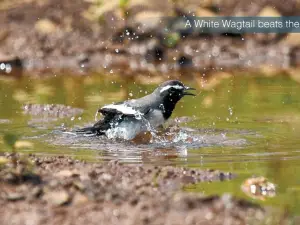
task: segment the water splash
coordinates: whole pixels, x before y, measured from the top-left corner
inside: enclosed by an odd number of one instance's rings
[[[233,114],[233,108],[229,106],[228,109],[230,116],[234,115]]]
[[[154,127],[152,127],[149,120],[148,120],[143,116],[141,116],[142,123],[143,122],[144,122],[146,126],[147,131],[149,131],[151,135],[150,143],[153,143],[154,139],[157,138],[158,138],[157,131]]]
[[[95,114],[94,119],[97,123],[98,120],[98,117],[99,111],[97,110]]]

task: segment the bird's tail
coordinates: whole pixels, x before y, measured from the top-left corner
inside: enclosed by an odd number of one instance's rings
[[[89,127],[82,128],[75,130],[75,133],[79,134],[88,135],[102,135],[103,133],[98,131],[98,129],[97,129],[93,126]]]
[[[105,122],[104,120],[100,120],[92,126],[86,127],[76,130],[75,129],[75,133],[79,134],[88,135],[104,135],[106,130],[109,128],[110,124]]]

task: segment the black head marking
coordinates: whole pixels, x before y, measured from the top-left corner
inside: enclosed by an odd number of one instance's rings
[[[160,106],[159,107],[162,111],[165,119],[168,119],[171,115],[178,101],[187,94],[186,90],[190,89],[187,87],[181,82],[177,80],[171,80],[165,82],[158,87],[155,91],[156,95],[160,96],[159,97]]]

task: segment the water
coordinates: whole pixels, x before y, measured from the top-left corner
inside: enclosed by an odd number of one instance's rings
[[[296,214],[300,213],[300,102],[300,84],[287,76],[280,76],[269,78],[255,75],[247,76],[229,76],[224,79],[210,78],[206,83],[199,80],[188,80],[184,82],[188,85],[197,88],[198,95],[194,97],[188,96],[178,103],[172,118],[180,118],[169,122],[170,130],[153,138],[151,142],[143,141],[136,143],[128,141],[110,140],[103,137],[90,137],[76,136],[71,133],[63,132],[93,124],[95,113],[100,106],[113,102],[140,97],[152,91],[157,84],[140,84],[131,80],[125,80],[113,74],[105,76],[91,76],[81,77],[59,76],[51,78],[39,79],[24,78],[20,80],[1,78],[0,83],[0,133],[17,133],[23,139],[34,143],[34,148],[19,150],[23,152],[31,152],[41,155],[63,154],[90,161],[102,161],[116,159],[130,163],[146,163],[162,165],[181,165],[206,169],[209,168],[236,173],[238,177],[231,181],[220,183],[203,183],[187,187],[186,190],[201,192],[208,194],[232,193],[237,196],[249,199],[241,190],[241,185],[244,180],[253,176],[263,176],[276,185],[276,196],[263,201],[253,200],[263,204],[276,206]],[[66,117],[62,119],[24,115],[21,108],[25,103],[52,104],[62,104],[85,109],[83,114]],[[2,151],[9,151],[3,144],[0,138],[0,144]],[[139,79],[146,83],[146,79]]]

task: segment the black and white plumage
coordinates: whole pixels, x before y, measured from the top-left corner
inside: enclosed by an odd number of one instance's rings
[[[171,80],[163,83],[150,94],[138,99],[127,100],[127,101],[106,105],[98,110],[103,116],[103,118],[97,122],[91,127],[84,128],[77,131],[77,133],[104,135],[110,138],[120,138],[128,140],[132,139],[141,132],[148,131],[162,125],[171,115],[177,102],[186,95],[195,95],[187,91],[195,88],[186,87],[182,82],[175,80]]]

